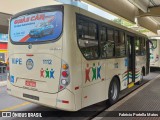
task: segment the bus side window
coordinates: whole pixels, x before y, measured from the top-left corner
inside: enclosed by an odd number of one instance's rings
[[[126,55],[125,46],[125,37],[123,32],[115,31],[115,40],[116,44],[115,51],[116,57],[124,57]]]
[[[141,55],[145,55],[146,54],[145,51],[146,51],[145,44],[145,38],[141,38],[140,47]]]
[[[157,48],[157,40],[152,40],[152,45],[153,43],[152,48],[155,49]]]
[[[140,41],[139,37],[136,37],[135,42],[135,48],[136,56],[140,55]]]
[[[106,58],[107,56],[107,39],[106,28],[104,27],[103,26],[100,30],[100,35],[101,49],[101,56],[102,58]]]
[[[82,23],[83,25],[83,21],[81,20],[79,20],[78,29],[77,27],[78,31],[78,38],[82,38],[83,34],[82,27],[83,27]]]
[[[97,24],[87,20],[79,20],[78,25],[78,31],[77,29],[78,36],[77,34],[78,38],[78,43],[81,51],[83,55],[86,59],[98,59],[99,57],[98,39],[97,32]]]
[[[110,58],[114,56],[114,50],[115,46],[114,37],[114,33],[112,29],[108,29],[107,32],[108,39],[107,42],[107,57]]]

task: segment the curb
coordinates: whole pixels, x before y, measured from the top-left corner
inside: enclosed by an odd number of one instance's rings
[[[1,81],[0,84],[0,86],[6,86],[7,85],[7,81]]]

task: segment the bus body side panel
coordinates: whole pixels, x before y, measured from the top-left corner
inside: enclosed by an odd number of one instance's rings
[[[108,81],[106,81],[105,74],[105,69],[106,67],[105,60],[96,60],[88,61],[84,59],[86,58],[82,58],[82,68],[83,84],[82,101],[82,107],[85,107],[96,103],[101,101],[106,100],[107,95],[107,91],[106,84]],[[100,71],[101,72],[97,73],[98,71],[96,70],[100,69]]]
[[[114,66],[114,67],[118,67],[117,70],[119,71],[118,74],[118,75],[120,79],[120,91],[126,89],[128,85],[128,58],[126,57],[122,58],[118,58],[117,60],[118,66]]]
[[[120,79],[120,89],[124,89],[127,88],[127,79],[122,77],[127,77],[123,74],[125,74],[127,70],[127,64],[125,67],[126,57],[124,58],[107,59],[99,60],[87,60],[82,56],[82,73],[83,79],[82,77],[83,82],[82,103],[82,107],[85,107],[108,99],[108,92],[110,83],[113,77],[116,76]],[[81,9],[80,13],[83,15],[90,17],[94,19],[95,19],[93,15],[92,17],[92,14],[87,13],[83,10]],[[97,69],[100,69],[100,73],[96,72],[99,70]],[[123,80],[124,79],[126,80]]]
[[[72,92],[70,93],[64,92],[62,91],[58,93],[58,99],[63,100],[68,100],[69,102],[69,104],[60,103],[57,103],[57,107],[62,107],[65,109],[70,109],[71,111],[75,110],[74,111],[78,110],[82,108],[81,101],[81,95],[82,87],[81,89],[82,82],[81,65],[81,56],[82,56],[78,48],[77,41],[76,24],[76,13],[79,13],[79,8],[72,6],[67,6],[66,4],[65,9],[65,11],[64,16],[65,14],[64,21],[64,30],[63,37],[64,35],[63,44],[63,50],[62,59],[68,63],[70,72],[70,83],[67,87],[68,90]]]
[[[106,67],[105,60],[87,60],[84,58],[82,53],[81,52],[82,60],[82,67],[81,65],[82,73],[82,90],[83,88],[82,95],[82,107],[85,107],[96,103],[101,101],[106,100],[106,92],[107,90],[106,86],[105,69]],[[91,14],[82,9],[80,9],[80,14],[90,17],[95,19],[95,18],[94,14]],[[97,72],[94,72],[98,70],[96,69],[99,68],[100,70],[100,72],[99,76],[97,76]]]
[[[91,61],[87,61],[84,57],[82,61],[83,79],[83,91],[82,102],[82,106],[85,107],[105,100],[108,99],[108,95],[109,87],[111,81],[113,77],[118,77],[120,81],[120,90],[127,88],[127,66],[125,66],[125,59],[127,58],[123,58],[111,59],[103,60],[95,61],[97,60]],[[97,71],[101,66],[100,75],[99,75],[96,70],[96,73],[93,72],[95,68]]]
[[[75,102],[74,95],[70,90],[66,89],[64,90],[62,90],[62,91],[58,93],[57,99],[57,103],[56,107],[59,109],[70,111],[75,111]]]
[[[107,59],[106,62],[106,80],[110,81],[108,82],[107,83],[107,98],[108,100],[108,96],[109,86],[111,81],[113,77],[117,77],[120,81],[119,80],[120,84],[120,90],[126,89],[128,84],[127,79],[128,81],[128,75],[127,77],[128,71],[128,64],[127,57],[125,57],[123,58]]]
[[[146,55],[142,56],[136,56],[136,64],[135,77],[135,83],[139,81],[140,81],[142,76],[141,75],[142,70],[143,66],[146,71]]]
[[[144,44],[140,43],[143,45],[143,52],[141,49],[141,54],[135,56],[135,83],[141,80],[143,76],[147,75],[146,74],[147,68],[147,60],[148,62],[147,57],[147,52],[146,54],[147,49],[146,40],[142,39],[144,40]],[[136,50],[136,47],[135,48]]]
[[[155,40],[153,41],[157,41],[157,45],[155,47],[153,44],[153,48],[151,43],[149,43],[150,51],[150,66],[153,67],[160,67],[159,53],[160,49],[159,44],[160,43],[159,40]],[[152,41],[152,40],[151,39],[151,41]]]

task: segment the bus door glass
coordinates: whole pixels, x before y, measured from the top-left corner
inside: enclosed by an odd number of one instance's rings
[[[128,76],[129,80],[128,78],[128,84],[131,83],[135,81],[135,56],[134,41],[134,37],[128,36],[127,35],[128,45]]]
[[[159,59],[158,53],[157,44],[157,40],[153,39],[154,40],[150,40],[149,43],[149,48],[150,56],[150,60],[151,66],[157,66],[158,64],[158,59],[159,61],[158,57]]]
[[[150,62],[150,44],[148,39],[146,42],[146,56],[147,60],[146,65],[147,66],[146,69],[146,74],[149,74]]]

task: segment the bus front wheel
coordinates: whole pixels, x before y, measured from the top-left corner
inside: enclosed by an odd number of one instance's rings
[[[109,96],[109,101],[110,105],[111,105],[117,102],[119,97],[120,86],[119,83],[118,78],[114,77],[111,82],[110,84],[108,98]]]

